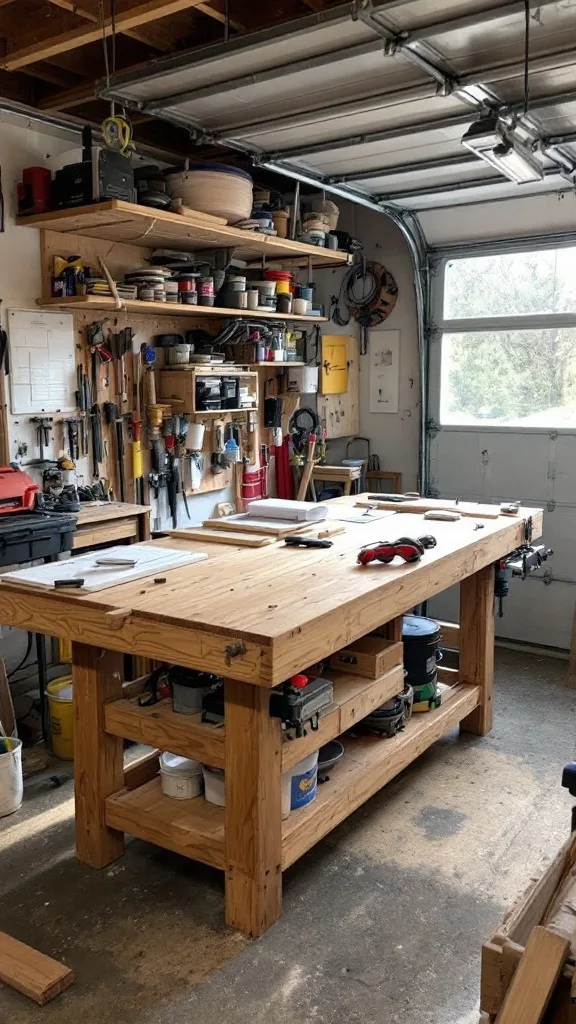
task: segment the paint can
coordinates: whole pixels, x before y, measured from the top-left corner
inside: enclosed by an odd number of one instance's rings
[[[177,800],[191,799],[200,795],[202,791],[203,779],[202,765],[198,761],[168,752],[162,752],[160,759],[161,781],[162,793],[166,796]]]

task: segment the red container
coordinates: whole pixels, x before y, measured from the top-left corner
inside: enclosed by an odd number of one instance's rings
[[[47,212],[50,208],[51,173],[49,169],[42,167],[30,167],[24,169],[22,173],[22,182],[17,184],[18,206],[18,215],[29,215]]]
[[[245,507],[247,502],[263,497],[265,493],[266,467],[258,467],[244,468],[241,495]]]

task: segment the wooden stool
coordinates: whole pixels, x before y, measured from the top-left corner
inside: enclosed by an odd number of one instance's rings
[[[376,493],[381,492],[398,493],[402,493],[402,476],[401,472],[378,470],[370,470],[365,475],[367,489]]]

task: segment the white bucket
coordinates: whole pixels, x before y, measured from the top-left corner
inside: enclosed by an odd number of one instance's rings
[[[318,751],[315,751],[287,771],[282,776],[282,818],[287,818],[291,811],[303,806],[313,801],[316,797],[317,789]]]
[[[283,774],[281,788],[281,814],[283,819],[288,818],[291,810],[304,806],[312,801],[316,797],[317,786],[318,750],[301,761]],[[206,801],[221,806],[225,806],[225,772],[221,769],[202,765]]]
[[[225,779],[223,769],[202,765],[203,775],[204,779],[205,797],[207,801],[218,806],[225,806]]]
[[[160,758],[161,780],[162,791],[165,796],[179,800],[191,799],[200,795],[202,791],[202,767],[200,762],[168,752],[163,752]]]
[[[22,803],[23,795],[23,780],[21,758],[22,742],[18,739],[7,737],[0,737],[0,817],[6,816],[18,810]]]

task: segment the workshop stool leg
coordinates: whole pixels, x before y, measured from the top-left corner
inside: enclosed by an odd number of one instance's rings
[[[123,654],[78,643],[72,643],[72,658],[74,713],[74,742],[76,853],[79,860],[95,868],[102,868],[124,853],[124,834],[107,827],[105,819],[105,802],[107,797],[122,789],[124,784],[123,759],[123,739],[104,732],[104,706],[107,701],[122,698]]]
[[[281,755],[282,737],[280,720],[269,716],[269,689],[227,679],[225,694],[225,760],[226,782],[225,832],[226,854],[226,923],[254,936],[260,935],[280,917],[282,902],[281,859],[282,855],[281,789]]]
[[[483,736],[492,729],[493,715],[494,636],[494,567],[492,563],[473,575],[461,581],[460,588],[460,631],[459,682],[477,685],[481,688],[480,703],[471,714],[464,718],[460,724],[461,730]]]

